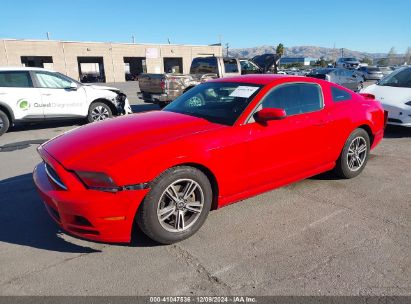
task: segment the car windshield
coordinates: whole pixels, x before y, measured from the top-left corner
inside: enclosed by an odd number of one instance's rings
[[[72,78],[58,72],[56,72],[57,75],[62,78],[70,82],[74,82],[75,83],[79,86],[80,86],[83,84],[73,79]]]
[[[343,61],[357,61],[357,59],[355,58],[343,58]]]
[[[222,82],[209,82],[198,85],[176,99],[162,110],[189,115],[205,119],[215,123],[227,125],[233,125],[238,118],[259,91],[262,86],[254,84]]]
[[[376,72],[380,71],[380,68],[376,67],[370,67],[369,66],[368,71],[372,72]]]
[[[394,71],[390,74],[382,79],[378,82],[378,85],[383,86],[400,87],[407,88],[411,88],[411,68],[403,68]]]

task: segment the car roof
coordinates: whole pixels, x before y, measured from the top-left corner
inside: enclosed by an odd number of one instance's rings
[[[17,66],[15,67],[9,66],[11,67],[0,67],[0,71],[41,71],[56,72],[54,71],[49,69],[34,67],[21,67]]]
[[[305,79],[307,78],[304,76],[295,76],[276,74],[250,74],[248,75],[236,76],[232,77],[220,78],[221,79],[211,80],[214,82],[233,82],[246,83],[255,84],[266,85],[280,79],[292,80]]]

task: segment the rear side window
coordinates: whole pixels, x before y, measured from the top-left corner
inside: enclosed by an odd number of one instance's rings
[[[280,108],[285,110],[287,115],[293,115],[317,111],[322,108],[323,104],[321,89],[319,85],[307,83],[296,83],[292,84],[286,84],[272,90],[264,99],[262,103],[262,108]]]
[[[234,59],[224,59],[224,68],[226,73],[237,73],[239,72],[238,67],[237,61]]]
[[[190,69],[190,73],[193,74],[205,74],[209,73],[218,74],[217,59],[216,57],[206,57],[202,58],[195,58],[192,62],[191,68]]]
[[[32,81],[29,72],[23,71],[3,71],[5,72],[0,72],[0,87],[14,87],[25,88],[29,88],[33,87]]]
[[[331,88],[332,98],[334,102],[337,102],[351,100],[352,97],[350,93],[349,93],[344,90],[334,87]]]

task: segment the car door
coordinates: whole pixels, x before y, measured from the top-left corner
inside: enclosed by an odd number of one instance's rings
[[[69,78],[61,74],[47,71],[35,71],[35,81],[41,96],[42,100],[45,118],[72,117],[86,117],[88,110],[88,106],[86,102],[86,94],[83,87]]]
[[[365,82],[365,67],[359,67],[357,71],[358,73],[363,79]]]
[[[346,86],[347,84],[346,79],[344,75],[344,70],[342,69],[338,69],[334,71],[336,72],[335,73],[337,81],[334,83],[340,84],[338,85]]]
[[[250,130],[250,138],[247,148],[250,175],[248,179],[251,187],[283,180],[292,179],[298,176],[305,176],[310,172],[327,163],[325,156],[328,151],[329,141],[326,130],[328,116],[325,111],[322,90],[320,85],[313,83],[298,82],[285,84],[273,88],[262,100],[256,111],[265,108],[280,108],[286,110],[287,118],[269,121],[265,124],[257,122],[251,118],[247,126]]]
[[[34,88],[32,79],[29,70],[17,70],[13,71],[0,71],[0,104],[12,110],[15,120],[44,119],[41,95],[40,94],[38,89]]]
[[[348,70],[344,70],[345,80],[346,78],[346,83],[345,87],[354,91],[357,89],[358,85],[357,77],[353,75],[356,75],[355,72]]]

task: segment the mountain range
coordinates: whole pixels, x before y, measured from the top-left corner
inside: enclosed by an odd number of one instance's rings
[[[286,47],[284,56],[289,57],[305,57],[330,59],[335,60],[341,56],[343,51],[343,57],[355,57],[359,59],[368,58],[372,59],[385,57],[388,55],[385,53],[370,53],[346,49],[334,48],[330,48],[314,46],[296,46],[292,47]],[[243,48],[229,49],[229,56],[240,58],[251,58],[257,55],[268,53],[276,53],[276,46],[272,46],[264,45],[266,46],[261,46],[249,48]]]

